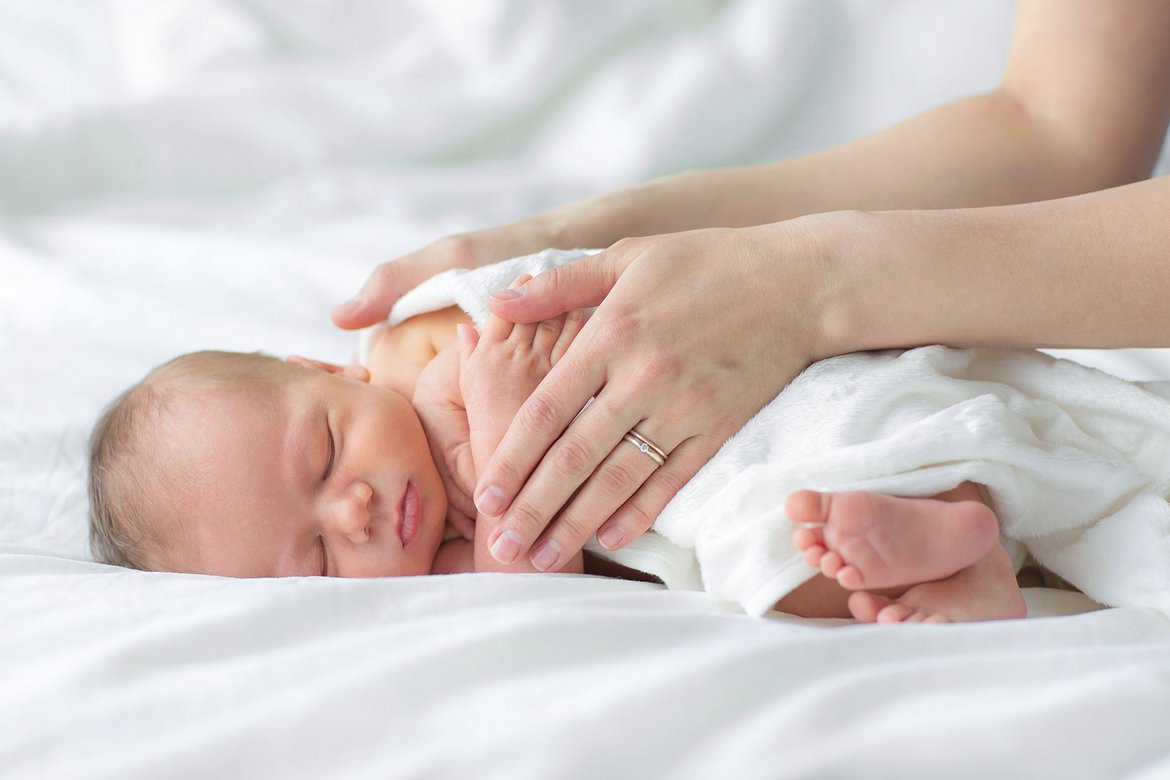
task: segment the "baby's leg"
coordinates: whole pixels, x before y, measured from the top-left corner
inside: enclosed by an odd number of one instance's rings
[[[992,510],[981,501],[978,486],[966,482],[958,488],[935,498],[905,498],[860,491],[835,494],[800,490],[788,497],[785,507],[792,522],[805,525],[794,532],[793,540],[808,562],[849,590],[869,590],[902,586],[946,578],[982,559],[998,542],[998,522]]]

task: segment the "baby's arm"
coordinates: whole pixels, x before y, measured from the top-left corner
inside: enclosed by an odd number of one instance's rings
[[[415,316],[394,327],[378,325],[372,335],[367,366],[371,374],[372,383],[398,391],[408,398],[412,398],[422,371],[445,347],[454,341],[456,323],[470,323],[470,319],[458,306],[444,309]]]
[[[582,326],[583,312],[577,310],[558,318],[535,324],[514,324],[492,316],[480,335],[469,326],[460,326],[460,385],[468,419],[472,457],[477,469],[486,463],[498,445],[519,408],[565,351]],[[502,566],[489,551],[490,544],[507,544],[507,538],[497,539],[494,534],[498,519],[480,515],[476,520],[474,556],[477,570],[537,571],[525,557],[510,566]],[[580,552],[561,570],[580,573],[582,569],[582,558]]]
[[[476,510],[470,496],[477,479],[471,451],[468,419],[459,384],[460,358],[458,346],[452,343],[441,351],[421,372],[412,399],[412,404],[424,429],[433,460],[442,478],[448,499],[447,521],[468,540],[474,537]]]

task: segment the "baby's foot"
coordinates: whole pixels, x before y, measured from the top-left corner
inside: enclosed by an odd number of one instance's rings
[[[513,323],[491,315],[482,333],[478,334],[468,326],[460,326],[460,386],[470,428],[472,452],[477,468],[481,468],[499,444],[520,407],[568,348],[583,324],[583,312],[576,310],[559,317],[537,323]],[[532,277],[522,275],[511,286],[518,286]]]
[[[848,603],[849,610],[859,621],[883,623],[908,622],[941,623],[1022,618],[1026,616],[1026,604],[1016,580],[1013,564],[1003,547],[997,543],[990,552],[974,564],[945,579],[913,586],[894,598],[863,591],[851,593]]]
[[[793,542],[804,554],[804,559],[848,590],[868,590],[909,585],[947,578],[984,557],[998,541],[998,521],[989,507],[977,501],[950,502],[929,498],[904,498],[859,491],[835,494],[799,491],[789,496],[785,505],[788,516],[795,524],[809,524],[794,531]]]

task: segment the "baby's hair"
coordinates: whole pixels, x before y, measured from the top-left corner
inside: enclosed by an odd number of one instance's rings
[[[149,451],[150,439],[165,414],[179,397],[201,397],[229,392],[262,393],[283,387],[305,370],[267,354],[203,351],[182,355],[153,369],[143,380],[118,396],[101,414],[90,437],[89,501],[90,545],[94,556],[102,562],[134,569],[149,570],[164,551],[166,542],[159,530],[164,512],[175,513],[174,501],[164,503],[161,499],[167,493],[182,501],[182,486]]]

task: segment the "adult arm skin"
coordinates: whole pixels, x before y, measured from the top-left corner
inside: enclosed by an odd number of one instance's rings
[[[770,223],[808,214],[849,209],[872,210],[966,207],[1036,201],[1110,187],[1146,178],[1156,160],[1170,109],[1167,69],[1170,5],[1159,0],[1021,0],[1017,10],[1013,42],[1002,82],[996,90],[940,106],[874,135],[817,153],[763,165],[688,172],[643,183],[499,227],[449,237],[376,268],[356,297],[333,311],[334,323],[345,328],[365,327],[384,319],[397,297],[433,274],[454,267],[472,267],[551,247],[605,247],[622,238],[660,234],[706,227],[734,227]]]
[[[926,343],[1074,346],[1170,345],[1170,331],[1150,324],[1170,287],[1165,274],[1166,183],[1154,182],[1064,201],[984,209],[970,207],[1044,199],[1143,179],[1153,166],[1170,111],[1170,3],[1111,3],[1034,1],[1020,4],[1015,42],[1002,87],[991,95],[951,104],[860,142],[773,167],[804,178],[772,183],[755,196],[789,209],[791,192],[816,209],[842,205],[863,208],[739,230],[684,233],[620,242],[599,256],[541,275],[519,297],[499,297],[494,312],[519,322],[549,317],[566,308],[602,304],[569,352],[520,411],[476,488],[477,507],[523,538],[572,552],[596,529],[603,546],[616,547],[645,530],[664,505],[734,432],[811,360],[848,351]],[[671,454],[666,466],[656,470],[632,448],[620,446],[624,432],[635,427]],[[916,205],[949,210],[867,213],[864,209],[906,209]],[[574,420],[589,394],[600,399]]]
[[[1170,346],[1170,177],[1164,177],[1074,197],[1013,206],[976,209],[833,214],[807,218],[811,230],[821,234],[829,263],[840,267],[826,276],[834,281],[821,291],[816,357],[887,346],[938,343],[967,346],[1120,348]]]

